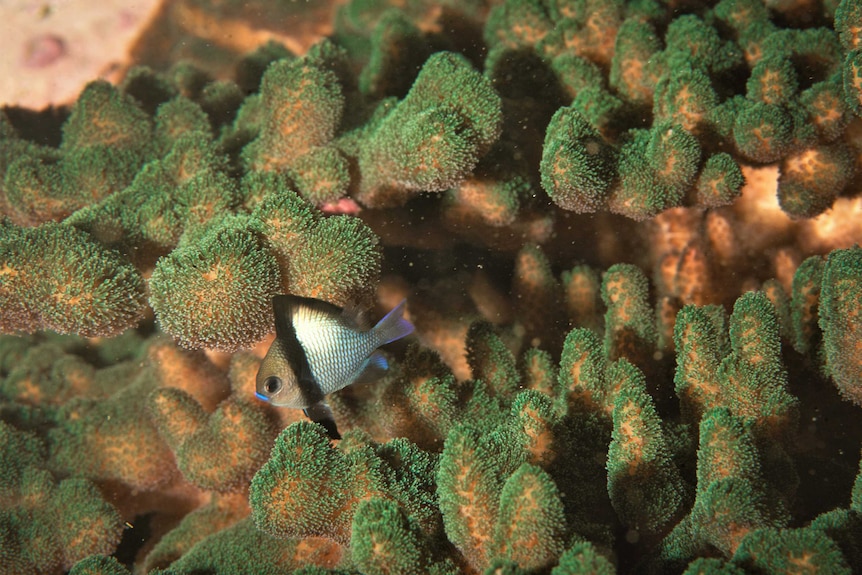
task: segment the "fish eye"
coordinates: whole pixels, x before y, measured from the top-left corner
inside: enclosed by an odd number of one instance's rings
[[[282,386],[282,382],[281,379],[275,376],[270,376],[265,379],[264,384],[264,389],[268,394],[273,394],[280,390]]]

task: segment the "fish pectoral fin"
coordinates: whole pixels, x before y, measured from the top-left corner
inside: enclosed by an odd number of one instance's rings
[[[341,439],[341,435],[338,431],[334,416],[330,408],[327,403],[321,401],[303,410],[304,414],[312,421],[321,425],[325,428],[328,435],[331,439]]]
[[[353,383],[371,383],[377,381],[385,375],[389,367],[388,359],[379,351],[376,351],[367,358],[358,371],[358,375],[354,378]]]

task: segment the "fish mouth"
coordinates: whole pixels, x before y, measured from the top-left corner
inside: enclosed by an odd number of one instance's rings
[[[264,401],[269,402],[270,400],[271,399],[267,396],[261,393],[256,391],[255,394],[256,397]]]

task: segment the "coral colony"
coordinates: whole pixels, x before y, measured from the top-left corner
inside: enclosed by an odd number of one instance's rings
[[[233,80],[215,79],[187,61],[163,70],[134,67],[120,86],[94,80],[70,108],[51,118],[8,109],[0,115],[0,343],[0,570],[5,574],[478,574],[836,574],[862,572],[862,247],[862,9],[857,0],[680,0],[353,1],[338,8],[330,35],[299,56],[272,42],[243,58]],[[298,410],[275,407],[255,398],[255,376],[274,329],[272,297],[289,294],[367,310],[372,324],[404,298],[417,334],[386,349],[389,371],[375,383],[351,386],[327,396],[343,439],[335,440]]]

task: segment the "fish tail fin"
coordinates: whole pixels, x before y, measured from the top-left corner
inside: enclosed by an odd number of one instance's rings
[[[399,304],[388,313],[372,328],[379,345],[387,344],[402,338],[410,334],[414,331],[414,327],[412,323],[402,317],[406,304],[406,300],[402,300]]]

